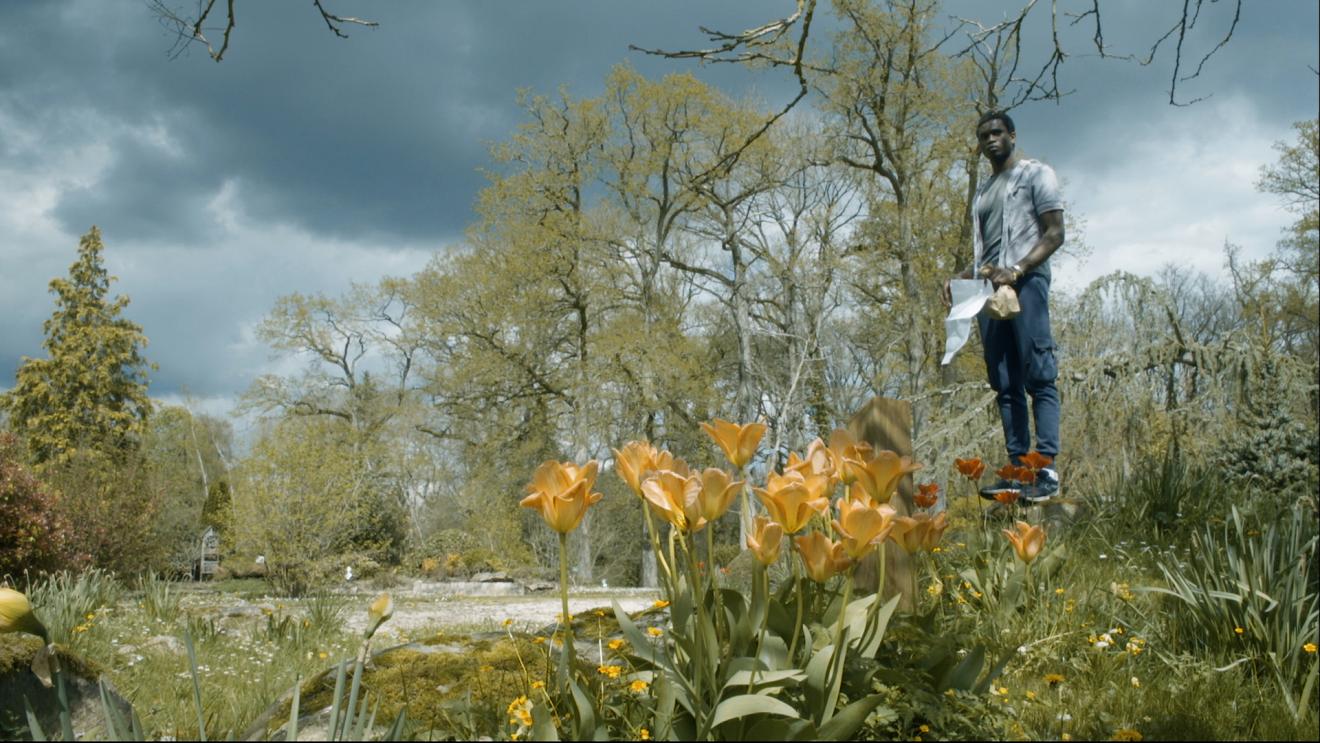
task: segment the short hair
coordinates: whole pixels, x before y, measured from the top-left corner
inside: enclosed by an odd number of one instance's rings
[[[977,122],[976,127],[977,131],[984,124],[989,121],[998,120],[1002,121],[1005,127],[1009,133],[1015,134],[1015,125],[1012,119],[1005,111],[993,110],[982,115]]]

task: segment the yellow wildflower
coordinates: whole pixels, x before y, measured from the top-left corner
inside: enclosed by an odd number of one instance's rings
[[[652,637],[659,637],[663,634],[663,630],[658,627],[652,626],[647,628],[647,633]]]
[[[1045,674],[1043,679],[1049,686],[1054,687],[1065,681],[1065,677],[1063,675],[1055,673]]]
[[[1117,741],[1142,741],[1144,736],[1138,731],[1131,728],[1121,728],[1114,733],[1110,740]]]
[[[630,683],[629,690],[634,693],[641,693],[645,691],[649,685],[647,681],[641,679],[637,679]]]
[[[521,728],[530,728],[532,724],[532,718],[531,711],[532,705],[528,698],[524,695],[520,695],[511,702],[507,709],[509,717],[509,724],[513,725],[517,725]]]
[[[546,640],[546,638],[542,636],[537,636],[532,639],[533,644],[537,644],[538,645],[543,644]]]
[[[650,740],[650,735],[648,728],[641,728],[639,731],[639,738],[642,740]]]
[[[530,687],[534,690],[539,690],[545,688],[545,682],[541,680],[536,680],[531,682]]]
[[[625,640],[621,639],[614,639],[609,642],[607,646],[611,650],[617,651],[623,647],[627,644]]]
[[[1317,654],[1317,644],[1313,642],[1308,642],[1303,646],[1304,652],[1311,654]]]
[[[1245,631],[1243,627],[1239,626],[1234,627],[1234,631],[1238,636],[1244,635]]]
[[[653,608],[660,609],[667,608],[670,604],[670,602],[666,600],[658,600],[653,603]]]

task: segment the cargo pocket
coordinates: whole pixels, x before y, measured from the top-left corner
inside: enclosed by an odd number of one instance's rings
[[[1031,357],[1028,366],[1028,381],[1034,383],[1043,383],[1056,381],[1058,370],[1055,351],[1056,347],[1053,339],[1034,339]]]

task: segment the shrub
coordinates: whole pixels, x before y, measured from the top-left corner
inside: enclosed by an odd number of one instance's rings
[[[18,438],[9,432],[0,433],[0,576],[9,575],[16,576],[25,572],[41,574],[76,565],[87,558],[76,553],[69,523],[62,515],[58,497],[23,464],[24,450]]]

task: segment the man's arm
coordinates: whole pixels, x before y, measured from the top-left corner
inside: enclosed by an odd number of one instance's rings
[[[996,287],[1005,284],[1012,285],[1025,274],[1045,261],[1064,243],[1064,228],[1063,211],[1059,209],[1046,212],[1038,216],[1042,228],[1040,236],[1026,256],[1016,264],[1017,270],[1013,268],[986,268],[990,271],[987,276]]]

